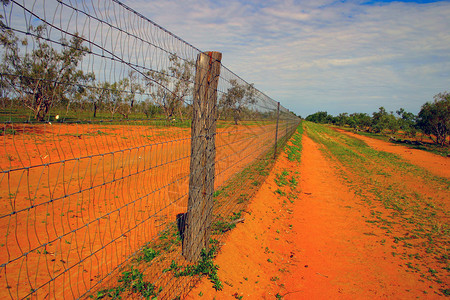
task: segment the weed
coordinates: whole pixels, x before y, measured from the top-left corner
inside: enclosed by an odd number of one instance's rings
[[[274,193],[276,193],[282,196],[286,196],[286,193],[283,191],[279,189],[278,189],[274,191],[276,192]]]
[[[279,280],[279,277],[275,276],[274,276],[270,278],[270,281],[275,281]]]
[[[101,299],[105,298],[120,299],[121,297],[120,295],[125,289],[122,287],[118,288],[116,288],[104,289],[100,291],[98,291],[96,296],[95,299]],[[94,298],[95,297],[91,295],[90,298]]]
[[[214,264],[213,260],[217,254],[217,248],[215,244],[208,250],[202,249],[200,258],[199,262],[195,265],[188,265],[184,267],[180,266],[174,261],[173,261],[168,269],[163,270],[163,272],[174,271],[174,277],[188,276],[203,275],[207,275],[210,280],[213,284],[213,288],[217,290],[222,290],[223,286],[217,274],[218,266]]]
[[[302,143],[303,127],[301,123],[297,128],[296,132],[294,134],[291,139],[292,145],[287,145],[286,148],[287,157],[289,161],[296,161],[300,162],[301,157]]]
[[[131,267],[129,271],[122,272],[122,278],[119,278],[118,282],[122,282],[122,287],[126,289],[130,289],[134,293],[140,293],[144,298],[148,299],[153,296],[157,296],[159,294],[155,290],[155,286],[152,284],[143,280],[143,273],[137,269]]]
[[[232,295],[235,299],[242,300],[243,299],[243,295],[239,295],[237,292]]]
[[[153,259],[159,255],[160,251],[155,251],[154,249],[146,247],[144,247],[140,255],[136,260],[137,260],[137,262],[143,261],[148,262],[152,261]]]
[[[122,272],[122,276],[117,281],[121,284],[118,286],[113,288],[105,289],[98,291],[96,296],[90,295],[89,298],[101,299],[106,298],[121,299],[121,294],[127,290],[131,291],[133,293],[139,293],[143,297],[147,299],[155,299],[161,291],[162,289],[158,289],[152,284],[148,282],[144,281],[143,276],[144,277],[143,273],[137,269],[132,266],[128,271]]]
[[[288,182],[286,178],[289,174],[289,172],[285,170],[280,174],[276,174],[275,183],[280,187],[284,186],[288,184]]]
[[[233,229],[234,227],[235,229],[236,225],[237,224],[224,221],[218,221],[212,224],[212,233],[215,234],[221,234]]]
[[[222,190],[218,190],[213,192],[213,197],[217,197],[225,191]]]
[[[295,179],[297,178],[293,176],[289,181],[289,186],[294,189],[295,188],[297,187],[298,183],[299,182]]]
[[[240,219],[242,215],[242,211],[240,211],[236,213],[234,211],[232,216],[230,216],[231,221],[234,221]]]
[[[429,268],[428,272],[432,274],[434,277],[437,272],[435,269]]]

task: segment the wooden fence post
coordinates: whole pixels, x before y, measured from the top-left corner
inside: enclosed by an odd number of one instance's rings
[[[274,158],[274,159],[276,158],[277,148],[278,133],[279,121],[280,104],[280,102],[278,102],[277,111],[277,119],[276,126],[275,141]]]
[[[186,214],[182,250],[183,255],[189,262],[195,262],[199,260],[202,248],[208,248],[211,231],[215,168],[215,149],[217,86],[220,73],[220,65],[222,54],[218,52],[207,52],[198,54],[196,65],[196,72],[194,86],[193,113],[191,132],[191,151],[188,208]]]

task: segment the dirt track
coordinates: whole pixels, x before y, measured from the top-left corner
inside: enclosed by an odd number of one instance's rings
[[[284,299],[428,299],[445,298],[441,291],[449,288],[449,272],[435,259],[436,253],[430,254],[417,242],[401,245],[397,236],[408,236],[411,230],[406,221],[378,203],[364,198],[370,187],[359,185],[360,192],[354,193],[358,178],[347,178],[352,175],[333,158],[327,157],[320,149],[320,145],[304,135],[301,163],[290,162],[283,154],[278,160],[273,170],[249,207],[244,223],[240,225],[231,233],[216,260],[219,267],[219,277],[224,283],[224,290],[214,291],[206,278],[190,293],[188,299],[240,299],[275,299],[280,296]],[[364,138],[367,143],[378,150],[397,153],[420,166],[427,166],[432,173],[443,175],[436,167],[450,171],[450,159],[427,153],[414,156],[416,152],[401,146],[393,147],[387,143]],[[286,170],[299,180],[298,187],[289,189],[285,188],[286,196],[275,193],[281,188],[275,183],[276,175]],[[449,190],[431,191],[423,187],[422,196],[436,201],[433,205],[446,208],[449,197]],[[394,220],[389,230],[377,224],[373,216],[386,216]],[[386,181],[380,177],[380,182],[404,182],[400,173],[393,170]],[[441,221],[448,226],[448,214],[444,214]],[[405,181],[405,190],[412,189],[410,182]],[[444,245],[448,243],[448,235],[444,236]],[[422,163],[423,156],[430,161]],[[436,274],[442,275],[437,280]]]

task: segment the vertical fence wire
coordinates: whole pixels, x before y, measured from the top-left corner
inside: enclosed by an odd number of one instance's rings
[[[174,261],[185,266],[177,224],[177,216],[187,211],[191,142],[191,128],[195,62],[199,50],[116,0],[95,1],[12,0],[2,1],[0,24],[1,36],[0,93],[0,155],[0,296],[12,299],[36,298],[71,299],[117,292],[129,296],[138,292],[135,287],[113,288],[124,283],[124,276],[134,276],[143,282],[147,290],[163,299],[170,299],[185,294],[193,283],[192,278],[174,276],[172,272],[162,272]],[[274,142],[283,144],[296,128],[299,119],[284,107],[280,107],[278,136],[276,132],[277,103],[222,65],[217,92],[217,118],[213,221],[212,236],[220,240],[224,228],[219,227],[241,212],[257,186],[256,181],[264,172],[245,177],[251,170],[259,170],[274,150]]]

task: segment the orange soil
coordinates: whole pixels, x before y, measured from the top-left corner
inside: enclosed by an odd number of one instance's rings
[[[176,214],[186,212],[190,147],[190,128],[136,126],[58,124],[28,125],[14,125],[15,134],[0,136],[0,234],[0,297],[26,298],[33,289],[37,290],[33,296],[61,299],[77,298],[93,286],[147,242],[152,240],[169,223],[175,221]],[[235,126],[218,129],[216,137],[217,152],[216,161],[216,188],[265,151],[273,141],[275,124],[263,126]]]
[[[362,140],[374,149],[392,153],[399,155],[411,163],[421,167],[428,170],[436,175],[447,178],[450,178],[450,167],[449,158],[436,155],[432,153],[416,149],[409,148],[391,143],[384,142],[384,141],[360,135],[345,130],[339,129],[335,129],[342,133],[344,133]]]
[[[224,285],[223,291],[215,291],[205,277],[190,293],[186,299],[240,299],[276,299],[277,294],[286,299],[433,299],[440,297],[430,288],[431,282],[421,280],[418,273],[410,272],[404,267],[405,262],[398,256],[391,255],[393,243],[392,239],[380,242],[384,235],[384,231],[365,222],[370,213],[368,205],[348,187],[336,172],[335,163],[325,158],[316,143],[304,134],[301,163],[291,162],[282,154],[277,161],[273,170],[247,209],[244,223],[240,224],[230,233],[215,261],[220,268],[218,274]],[[441,169],[450,170],[449,159],[399,146],[394,146],[382,141],[361,137],[371,146],[386,151],[394,151],[403,156],[410,156],[412,162],[424,167],[437,174],[444,174]],[[291,192],[299,197],[291,203],[274,192],[279,188],[274,181],[276,175],[284,170],[299,173],[299,186]]]

